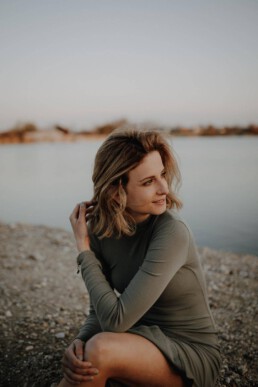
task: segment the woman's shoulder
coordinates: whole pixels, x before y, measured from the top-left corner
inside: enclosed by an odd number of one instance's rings
[[[189,233],[191,236],[191,231],[189,226],[187,223],[179,214],[172,210],[167,210],[167,211],[157,217],[155,223],[155,229],[159,232],[164,232],[170,234],[184,234],[189,236]]]

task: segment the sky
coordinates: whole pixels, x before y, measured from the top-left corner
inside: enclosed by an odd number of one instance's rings
[[[218,126],[229,125],[246,125],[258,122],[258,0],[252,0],[51,0],[0,0],[0,132],[25,122],[32,122],[41,127],[48,127],[57,124],[76,130],[86,130],[111,121],[125,118],[133,122],[148,122],[171,126],[181,125],[190,126],[213,124]]]

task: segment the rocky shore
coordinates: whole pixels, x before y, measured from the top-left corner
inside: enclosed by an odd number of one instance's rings
[[[1,306],[0,319],[1,338],[0,345],[0,385],[4,387],[12,386],[31,387],[47,387],[61,379],[60,363],[63,351],[77,333],[87,314],[88,297],[82,280],[76,273],[75,259],[77,255],[72,234],[64,230],[45,227],[20,224],[0,224],[0,302]],[[257,329],[258,325],[257,310],[257,287],[258,257],[215,251],[208,248],[199,248],[200,254],[207,280],[210,303],[218,328],[222,351],[223,364],[217,386],[258,386]]]
[[[90,130],[76,132],[72,129],[57,125],[51,128],[46,129],[38,128],[34,123],[26,123],[15,127],[9,130],[0,133],[0,144],[23,144],[43,142],[70,142],[87,140],[99,138],[104,138],[117,128],[124,126],[132,125],[127,120],[122,119],[99,126]],[[174,136],[193,137],[200,136],[204,137],[231,136],[254,136],[258,135],[258,124],[251,124],[245,127],[237,126],[225,127],[216,127],[212,125],[205,126],[189,127],[180,126],[174,127],[166,127],[149,124],[145,124],[141,127],[152,130],[154,129],[159,130],[168,135]]]

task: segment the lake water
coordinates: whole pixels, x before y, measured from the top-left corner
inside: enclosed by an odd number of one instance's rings
[[[173,138],[173,147],[178,157],[183,180],[180,192],[185,206],[180,213],[190,226],[199,246],[206,246],[227,251],[243,252],[258,255],[258,137],[252,137],[198,138]],[[21,222],[61,227],[70,230],[70,226],[68,218],[75,204],[91,197],[92,192],[91,175],[95,152],[101,144],[100,140],[91,140],[86,142],[70,143],[47,143],[16,145],[0,145],[0,176],[1,180],[0,201],[0,220],[6,222]]]

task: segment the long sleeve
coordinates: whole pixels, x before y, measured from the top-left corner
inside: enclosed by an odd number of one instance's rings
[[[110,285],[102,271],[102,266],[93,251],[86,251],[79,254],[77,260],[81,267],[81,273],[88,291],[99,322],[103,331],[124,332],[133,326],[153,305],[161,295],[173,277],[177,272],[186,262],[188,254],[189,242],[189,230],[182,222],[169,220],[164,222],[160,222],[154,231],[143,263],[122,294],[118,297]]]
[[[89,313],[85,320],[84,324],[82,325],[76,338],[81,340],[85,342],[87,341],[96,334],[103,331],[102,330],[102,329],[97,316],[94,308],[91,301],[90,302]],[[95,242],[94,244],[94,239],[91,238],[91,243],[90,243],[92,251],[94,251],[95,256],[97,257],[99,261],[102,261],[102,259],[100,251],[99,252],[98,247]],[[103,267],[104,265],[102,265],[102,269],[104,272]]]
[[[86,319],[85,322],[80,329],[79,334],[75,337],[85,342],[87,341],[93,336],[98,333],[102,331],[102,329],[100,325],[94,309],[92,305],[91,303],[89,314]]]

